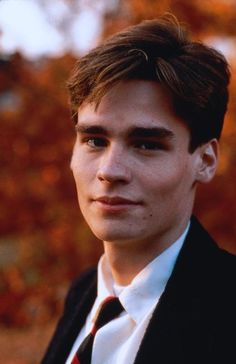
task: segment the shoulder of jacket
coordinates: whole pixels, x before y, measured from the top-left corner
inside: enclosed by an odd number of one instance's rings
[[[221,248],[219,248],[218,253],[219,261],[219,265],[221,265],[226,271],[227,272],[233,273],[234,271],[236,274],[236,255],[233,254]],[[235,279],[235,276],[234,277]]]
[[[78,301],[78,297],[81,297],[84,291],[86,291],[91,284],[96,280],[97,274],[97,268],[91,268],[86,270],[79,275],[79,277],[74,280],[69,288],[65,301],[65,308],[70,305],[74,305],[73,304]]]

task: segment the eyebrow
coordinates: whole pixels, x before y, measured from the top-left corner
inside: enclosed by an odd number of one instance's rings
[[[84,134],[98,134],[107,135],[109,134],[107,130],[104,128],[98,125],[95,125],[91,126],[78,124],[75,126],[75,130],[79,133]]]
[[[127,136],[130,138],[150,138],[167,139],[169,140],[174,139],[174,133],[169,129],[162,127],[152,127],[148,128],[144,127],[139,127],[131,126],[127,131]],[[74,127],[78,133],[85,134],[102,135],[107,136],[110,134],[108,130],[99,125],[92,125],[92,126],[84,124],[78,124]]]
[[[150,138],[154,137],[162,139],[173,139],[174,137],[174,133],[170,130],[166,128],[162,127],[153,127],[149,128],[143,127],[134,127],[136,128],[131,128],[129,135],[131,138]]]

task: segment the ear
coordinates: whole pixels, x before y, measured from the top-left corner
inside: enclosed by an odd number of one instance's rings
[[[198,164],[196,174],[196,181],[200,183],[207,183],[211,181],[215,174],[217,167],[218,163],[219,151],[219,145],[217,139],[213,139],[208,142],[200,146],[198,151],[199,155]]]

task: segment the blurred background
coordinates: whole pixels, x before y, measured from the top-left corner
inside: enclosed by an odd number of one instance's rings
[[[231,96],[221,144],[221,160],[217,175],[213,183],[200,189],[195,208],[195,213],[223,248],[236,254],[236,141],[236,72],[236,0],[230,0],[95,0],[0,0],[0,202],[0,358],[6,364],[35,364],[39,363],[63,306],[63,301],[70,282],[84,269],[96,263],[102,251],[101,243],[94,238],[84,222],[78,209],[75,189],[69,165],[74,136],[74,130],[69,111],[65,82],[76,59],[109,35],[131,24],[161,15],[166,12],[173,12],[181,22],[187,24],[195,39],[204,41],[222,51],[230,63],[233,75],[230,90]]]

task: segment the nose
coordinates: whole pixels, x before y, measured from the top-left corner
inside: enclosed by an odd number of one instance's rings
[[[100,181],[110,183],[120,182],[123,183],[129,183],[131,179],[131,171],[127,157],[127,155],[121,146],[110,146],[102,157],[99,166],[97,173],[97,177]]]

